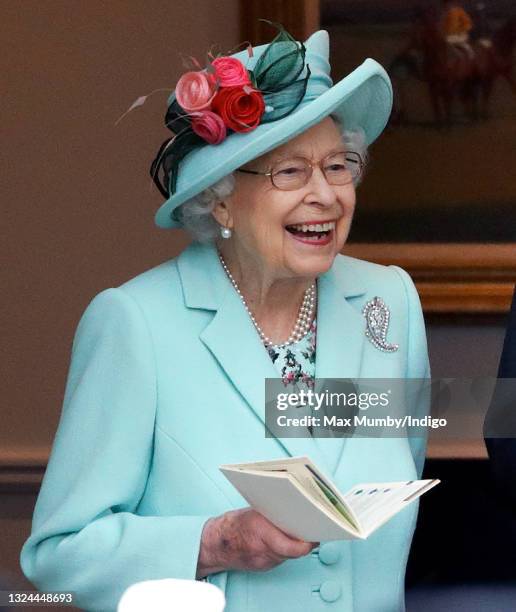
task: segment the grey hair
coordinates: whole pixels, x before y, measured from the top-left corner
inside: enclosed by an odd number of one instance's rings
[[[220,236],[220,226],[212,214],[216,205],[232,194],[235,186],[235,178],[234,173],[230,173],[200,193],[183,203],[175,212],[177,218],[196,241],[206,243],[212,242],[216,237]],[[339,117],[331,115],[341,131],[341,136],[345,149],[359,153],[365,165],[367,158],[367,150],[365,134],[363,128],[344,129]],[[356,187],[362,179],[364,172],[355,183]]]

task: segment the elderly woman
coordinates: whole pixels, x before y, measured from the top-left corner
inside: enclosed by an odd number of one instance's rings
[[[23,572],[39,589],[73,591],[79,606],[98,611],[114,610],[124,589],[138,581],[171,577],[207,580],[225,590],[228,612],[353,611],[398,612],[404,608],[404,572],[418,510],[414,503],[365,541],[305,542],[288,536],[251,508],[219,471],[219,465],[307,454],[343,491],[356,482],[416,479],[420,474],[426,446],[423,438],[277,438],[264,435],[264,378],[282,378],[286,386],[311,386],[317,378],[423,378],[429,376],[425,332],[418,295],[407,273],[394,266],[386,267],[340,255],[350,229],[366,146],[378,136],[388,120],[392,97],[389,79],[382,67],[370,59],[333,87],[329,74],[327,32],[319,31],[302,45],[282,30],[270,44],[213,61],[208,70],[184,74],[170,100],[166,122],[176,135],[162,146],[151,170],[167,199],[155,216],[162,228],[187,227],[196,239],[181,255],[95,296],[83,315],[76,332],[60,424],[35,511],[32,532],[20,553]],[[385,317],[389,324],[374,334],[374,318]],[[414,409],[424,414],[423,402]]]

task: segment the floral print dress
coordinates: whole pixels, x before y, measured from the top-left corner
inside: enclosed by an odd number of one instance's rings
[[[308,332],[302,339],[285,347],[279,348],[273,346],[269,347],[268,352],[271,359],[282,379],[285,386],[290,391],[297,392],[302,388],[309,389],[314,387],[315,375],[316,349],[316,319],[314,319]]]
[[[269,347],[268,352],[282,380],[287,392],[298,393],[302,389],[314,389],[315,385],[316,348],[317,324],[315,318],[308,333],[300,340],[283,348]],[[342,438],[334,436],[331,430],[323,437],[308,428],[309,433],[321,452],[325,457],[332,470],[336,468],[342,447]],[[310,406],[300,407],[295,416],[317,415]]]

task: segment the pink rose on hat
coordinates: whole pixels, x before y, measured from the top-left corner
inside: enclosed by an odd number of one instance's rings
[[[196,113],[192,113],[192,120],[191,124],[192,130],[209,144],[215,145],[218,144],[224,140],[226,136],[227,130],[223,120],[220,116],[215,113],[208,110],[204,110]]]
[[[190,71],[181,76],[175,88],[175,94],[177,102],[186,112],[190,113],[203,110],[209,108],[217,89],[215,80],[213,76],[204,71]]]
[[[215,70],[215,77],[218,79],[220,87],[243,86],[250,83],[250,80],[248,72],[242,62],[234,58],[228,57],[218,57],[211,63]]]

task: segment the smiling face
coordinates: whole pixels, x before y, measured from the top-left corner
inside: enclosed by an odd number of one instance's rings
[[[284,191],[274,187],[269,176],[257,175],[235,172],[236,184],[232,195],[216,207],[213,214],[219,223],[232,229],[231,248],[241,262],[250,261],[253,269],[265,269],[273,278],[313,278],[328,270],[347,239],[355,206],[355,188],[352,182],[342,185],[330,185],[319,166],[314,163],[312,176],[305,186],[291,191]],[[317,163],[332,153],[344,150],[339,128],[332,118],[328,117],[305,132],[283,145],[243,166],[242,169],[265,172],[278,167],[289,173],[292,165],[284,162],[302,157]]]

